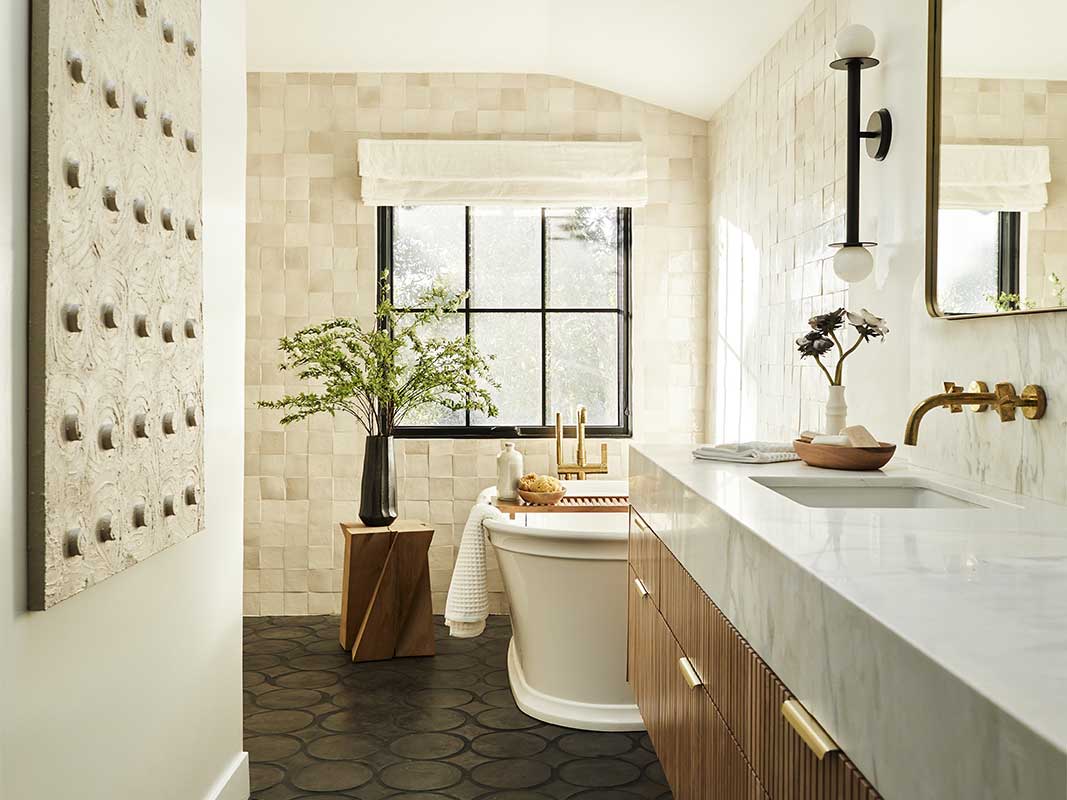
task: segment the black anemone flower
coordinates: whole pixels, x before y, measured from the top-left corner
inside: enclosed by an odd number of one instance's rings
[[[814,316],[809,319],[809,325],[814,331],[823,335],[827,335],[843,326],[846,312],[846,308],[839,308],[840,309],[824,314]]]
[[[810,356],[817,357],[829,351],[834,346],[832,340],[821,333],[817,330],[813,330],[796,340],[797,347],[802,357],[806,357]]]

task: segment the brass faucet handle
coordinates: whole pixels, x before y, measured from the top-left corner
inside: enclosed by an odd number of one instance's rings
[[[1011,382],[997,383],[994,392],[996,400],[996,404],[999,415],[1002,422],[1009,422],[1016,420],[1016,409],[1020,399],[1017,394],[1014,386]]]
[[[989,388],[985,381],[973,381],[968,385],[967,392],[973,394],[989,394]],[[986,403],[980,403],[968,406],[969,410],[976,413],[986,412],[990,406]]]
[[[959,394],[963,392],[963,387],[960,386],[951,381],[946,381],[943,385],[946,394]],[[961,413],[963,410],[963,406],[959,404],[948,404],[947,406],[952,413]]]

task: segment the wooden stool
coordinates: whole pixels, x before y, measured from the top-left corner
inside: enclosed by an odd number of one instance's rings
[[[434,530],[420,522],[399,520],[386,527],[367,527],[360,523],[340,523],[345,540],[340,632],[340,645],[350,651],[354,662],[383,660],[395,657],[430,656],[435,655],[435,646],[427,554]]]

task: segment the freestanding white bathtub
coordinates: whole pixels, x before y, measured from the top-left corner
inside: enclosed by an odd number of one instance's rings
[[[485,524],[499,563],[510,606],[513,630],[508,656],[508,671],[512,690],[519,708],[531,716],[556,725],[594,731],[644,730],[644,726],[626,677],[628,517],[624,513],[518,514],[515,519],[487,520]],[[628,491],[625,481],[564,482],[570,492],[626,495]],[[495,495],[495,488],[484,491],[479,500],[486,503]]]

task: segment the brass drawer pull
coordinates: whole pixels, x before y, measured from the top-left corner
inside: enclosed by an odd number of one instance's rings
[[[640,597],[644,598],[649,595],[648,589],[640,578],[634,578],[633,582],[637,590]]]
[[[703,681],[700,676],[687,657],[681,657],[678,662],[679,669],[690,688],[694,689],[703,685]]]
[[[651,533],[651,530],[644,524],[640,518],[635,515],[632,515],[632,520],[635,526],[643,532],[646,533]]]
[[[782,714],[790,725],[820,761],[829,753],[840,749],[836,743],[807,710],[796,699],[791,699],[784,702],[781,707]]]

